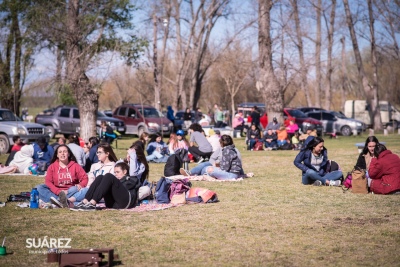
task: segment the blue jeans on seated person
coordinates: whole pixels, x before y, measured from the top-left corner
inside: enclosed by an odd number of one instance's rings
[[[54,194],[47,185],[43,184],[36,186],[37,189],[39,193],[39,198],[43,201],[49,204],[51,196],[59,200],[58,195]],[[75,186],[73,186],[68,189],[67,198],[74,197],[76,200],[75,204],[83,200],[87,191],[87,188],[83,188],[80,190]]]
[[[288,142],[285,140],[277,140],[277,143],[279,147],[282,146]]]
[[[146,159],[147,161],[151,161],[155,159],[159,159],[163,158],[163,155],[159,152],[155,150],[154,150],[152,154],[146,157]]]
[[[217,167],[212,167],[213,169],[213,171],[208,172],[207,169],[211,167],[206,167],[206,174],[208,174],[210,176],[220,180],[231,180],[239,178],[241,176],[240,173],[232,173],[224,171]]]
[[[322,176],[317,172],[311,169],[308,169],[306,173],[302,176],[302,184],[306,185],[311,184],[318,180],[322,182],[323,185],[325,185],[327,180],[329,181],[334,180],[339,180],[343,175],[342,171],[333,171]]]
[[[253,148],[255,145],[257,141],[256,139],[250,139],[246,142],[248,142],[247,150],[249,150],[253,149]]]
[[[277,147],[277,142],[276,141],[266,142],[267,141],[264,142],[265,148],[270,148],[268,147],[274,148],[272,147]]]
[[[211,166],[213,165],[209,162],[203,162],[199,164],[195,167],[190,170],[191,175],[202,175],[206,173],[206,167]]]

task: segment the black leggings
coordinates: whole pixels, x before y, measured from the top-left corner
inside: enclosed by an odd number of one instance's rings
[[[188,150],[198,161],[200,157],[204,157],[209,158],[211,156],[212,152],[204,152],[200,151],[198,147],[194,146],[190,146]]]
[[[107,208],[121,209],[130,208],[134,206],[135,204],[129,192],[121,182],[112,174],[108,173],[106,174],[97,176],[93,183],[90,186],[88,191],[84,197],[89,201],[93,199],[98,203],[103,197]]]

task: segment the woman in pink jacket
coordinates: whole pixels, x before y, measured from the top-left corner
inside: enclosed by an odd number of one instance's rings
[[[85,195],[82,188],[85,188],[88,182],[88,176],[82,167],[77,163],[74,155],[67,145],[59,145],[54,154],[46,173],[45,184],[38,185],[37,188],[40,200],[46,203],[51,202],[57,206],[66,208],[70,206],[69,202],[82,201]]]
[[[368,183],[372,192],[376,194],[389,194],[394,193],[400,190],[400,159],[398,155],[394,154],[389,150],[387,150],[385,146],[381,144],[377,144],[375,148],[375,157],[372,158],[368,172],[369,176]]]

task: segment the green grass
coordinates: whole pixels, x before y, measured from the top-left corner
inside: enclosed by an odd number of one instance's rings
[[[100,211],[93,213],[76,213],[63,209],[43,210],[18,209],[14,203],[7,203],[6,207],[0,209],[0,240],[7,235],[7,250],[14,253],[0,258],[0,266],[58,266],[46,263],[46,256],[29,254],[29,249],[25,248],[27,238],[60,237],[71,238],[72,248],[114,248],[124,266],[398,266],[400,261],[399,247],[400,243],[400,195],[358,195],[348,192],[344,194],[340,188],[301,186],[301,172],[292,164],[297,151],[244,151],[244,139],[235,139],[236,146],[241,150],[245,172],[255,172],[255,177],[239,182],[226,183],[194,182],[194,187],[204,187],[216,191],[221,202],[214,204],[187,205],[161,211],[138,213],[123,211]],[[354,144],[365,140],[365,136],[325,140],[325,145],[328,149],[330,159],[336,160],[346,172],[351,170],[359,154]],[[43,182],[43,178],[26,176],[0,176],[0,200],[5,202],[7,195],[29,190],[35,185]],[[379,140],[386,142],[387,148],[400,155],[400,135],[383,136],[379,135]],[[150,180],[156,181],[161,177],[164,164],[150,164]],[[135,140],[128,138],[118,141],[117,156],[125,157],[125,149]],[[5,162],[4,154],[0,161]]]

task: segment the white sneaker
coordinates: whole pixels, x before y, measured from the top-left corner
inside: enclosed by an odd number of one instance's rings
[[[334,180],[336,181],[331,180],[330,182],[329,180],[329,186],[340,186],[341,185],[341,181],[339,180]]]
[[[58,207],[59,208],[63,208],[63,204],[57,199],[54,197],[50,197],[50,199],[51,203]]]

